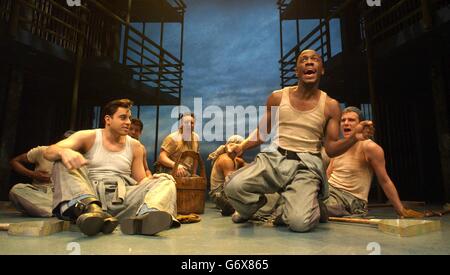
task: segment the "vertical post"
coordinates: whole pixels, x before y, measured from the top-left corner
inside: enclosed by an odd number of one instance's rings
[[[140,65],[141,65],[139,69],[139,79],[142,83],[143,79],[143,77],[142,76],[144,72],[144,47],[145,41],[143,36],[141,40],[142,46],[141,44],[140,59]],[[142,22],[143,26],[142,31],[144,36],[145,36],[146,24],[145,22]]]
[[[325,59],[324,52],[324,45],[323,32],[323,28],[322,23],[324,22],[322,18],[319,19],[320,33],[320,45],[321,55],[324,61],[324,62],[329,60],[327,59]]]
[[[330,26],[329,22],[331,18],[329,17],[328,12],[328,0],[326,0],[325,3],[325,10],[326,34],[326,38],[327,56],[327,60],[330,60],[331,58],[331,43],[330,30]]]
[[[297,45],[301,44],[300,43],[300,31],[299,20],[297,17],[296,22],[296,35]],[[297,51],[297,55],[299,54]]]
[[[421,0],[422,16],[422,22],[425,30],[430,30],[432,27],[432,20],[429,2],[429,0]]]
[[[20,3],[17,1],[11,1],[11,10],[9,23],[8,27],[9,35],[16,38],[19,27],[20,5],[19,7]]]
[[[283,51],[283,36],[282,17],[282,7],[283,3],[281,1],[279,4],[279,18],[280,38],[280,57],[281,75],[280,74],[281,82],[281,87],[284,88],[284,70]]]
[[[87,25],[85,24],[87,17],[85,12],[82,12],[81,15],[80,26],[81,24],[80,32],[82,32],[78,34],[78,39],[76,56],[75,67],[73,87],[72,96],[71,112],[70,125],[70,129],[75,130],[76,128],[78,108],[78,101],[80,81],[81,69],[83,54],[84,43]]]
[[[157,79],[158,86],[157,102],[156,119],[155,140],[154,155],[154,159],[156,162],[157,158],[158,141],[159,133],[159,122],[160,102],[161,86],[161,77],[163,68],[164,56],[163,50],[164,28],[164,18],[162,18],[162,20],[160,30],[160,54],[159,59],[158,80]]]
[[[132,0],[128,0],[127,12],[126,19],[126,23],[124,33],[124,40],[122,62],[123,65],[126,65],[127,59],[128,41],[129,31],[129,27],[131,14]]]
[[[176,68],[179,69],[179,77],[180,75],[179,82],[179,89],[178,91],[179,105],[181,105],[181,95],[182,79],[181,75],[182,70],[183,58],[184,37],[184,19],[185,11],[183,6],[182,9],[182,14],[181,31],[181,35],[180,54],[180,62],[179,67]]]

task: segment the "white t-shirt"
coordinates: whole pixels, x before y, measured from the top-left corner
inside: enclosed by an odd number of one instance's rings
[[[34,172],[35,171],[41,171],[46,172],[49,174],[51,174],[53,166],[53,162],[46,160],[43,155],[44,152],[47,148],[47,146],[38,146],[28,151],[27,156],[27,158],[31,164],[32,162],[35,166]],[[51,184],[51,182],[47,183],[44,183],[33,180],[32,184],[36,184],[40,185],[45,184]]]

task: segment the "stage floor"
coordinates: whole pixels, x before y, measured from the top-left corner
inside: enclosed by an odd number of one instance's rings
[[[352,225],[332,222],[321,224],[314,230],[308,233],[296,233],[289,231],[287,227],[271,227],[266,225],[253,223],[239,224],[233,224],[230,217],[222,217],[213,204],[208,202],[201,222],[192,224],[183,224],[181,228],[165,231],[156,236],[135,236],[123,235],[118,228],[112,235],[100,234],[94,237],[87,237],[77,231],[76,227],[72,226],[71,231],[60,232],[46,237],[24,237],[10,236],[5,232],[0,232],[0,254],[70,254],[74,246],[79,247],[80,254],[152,254],[175,255],[215,255],[220,254],[245,255],[326,254],[369,254],[373,252],[373,247],[379,247],[380,254],[450,254],[450,215],[439,218],[432,218],[441,220],[441,231],[413,237],[400,237],[386,234],[374,227],[363,225]],[[9,223],[42,219],[24,217],[3,202],[0,212],[0,223]],[[395,217],[394,213],[392,208],[381,208],[370,211],[370,215],[380,217]]]

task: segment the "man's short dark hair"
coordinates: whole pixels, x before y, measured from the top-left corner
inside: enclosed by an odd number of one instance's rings
[[[352,106],[348,106],[350,107],[346,107],[342,112],[342,114],[346,113],[353,112],[357,114],[358,114],[359,121],[363,121],[365,120],[364,116],[362,112],[359,108]]]
[[[121,99],[117,100],[114,100],[109,102],[104,106],[103,111],[103,118],[107,115],[111,116],[112,117],[117,111],[119,107],[130,109],[133,105],[133,103],[131,100],[127,99]]]
[[[142,121],[138,118],[132,118],[131,120],[131,124],[134,125],[136,125],[140,127],[140,131],[142,131],[144,126]]]

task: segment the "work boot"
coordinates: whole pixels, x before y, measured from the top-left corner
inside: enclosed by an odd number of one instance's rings
[[[244,223],[248,221],[250,219],[242,217],[236,210],[232,216],[232,221],[235,223]]]
[[[118,220],[110,215],[109,213],[104,212],[101,206],[101,202],[95,198],[91,197],[80,200],[74,207],[73,213],[76,218],[76,223],[80,229],[82,233],[88,236],[93,236],[101,232],[108,234],[112,233],[118,224]]]
[[[233,214],[235,210],[231,204],[229,202],[224,196],[217,196],[215,200],[216,204],[221,210],[222,217],[223,216],[229,216]]]
[[[232,221],[235,223],[244,223],[248,221],[251,217],[248,218],[244,217],[236,211],[235,211],[232,216]],[[267,202],[267,198],[265,195],[261,195],[258,202],[257,203],[257,209],[259,209],[264,206]]]
[[[122,221],[120,226],[122,233],[129,235],[141,234],[142,235],[153,235],[170,228],[172,224],[172,217],[169,213],[164,211],[154,210],[155,211],[150,211],[142,215],[134,216],[136,217],[127,218]]]

